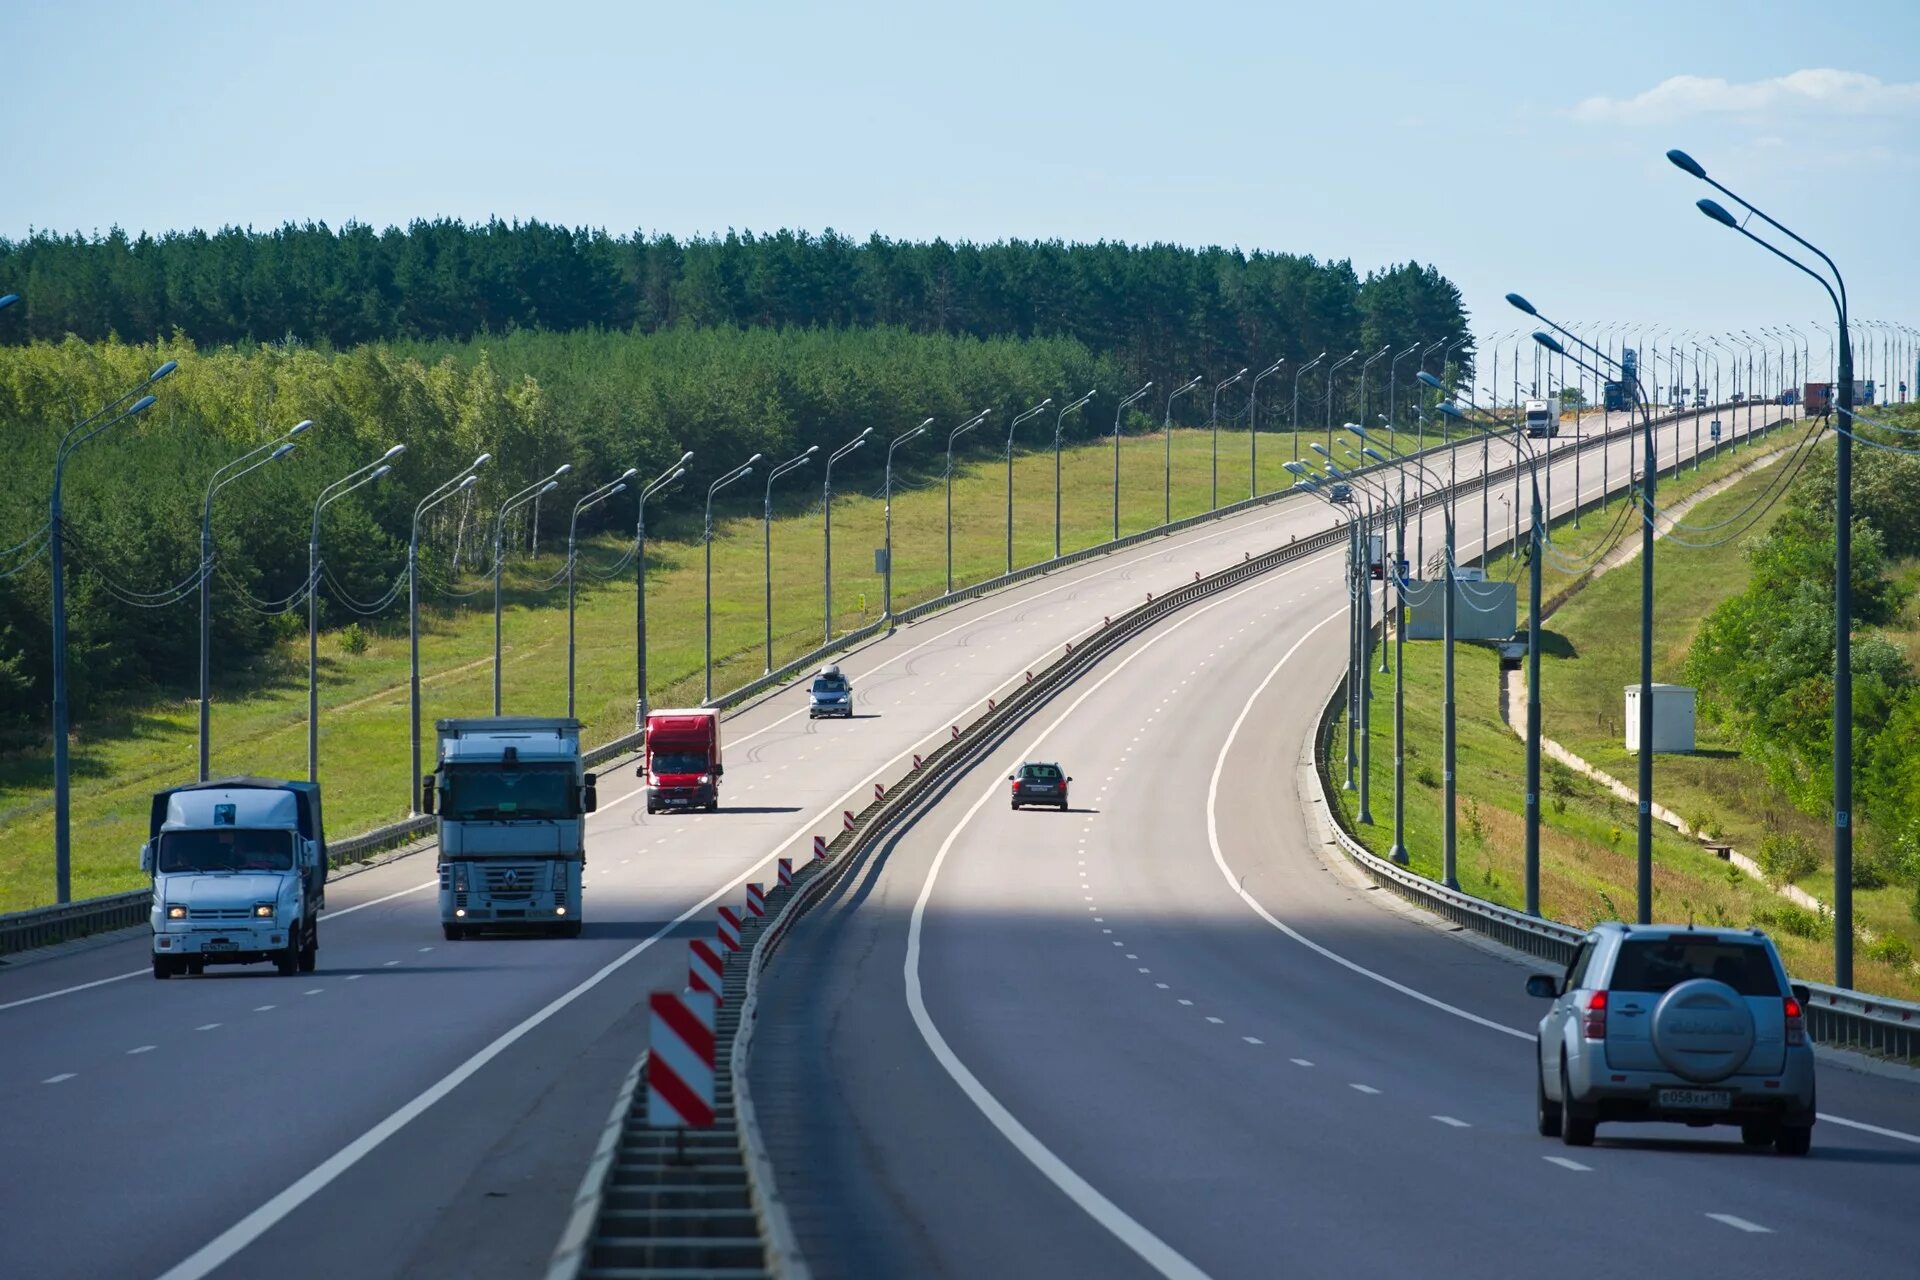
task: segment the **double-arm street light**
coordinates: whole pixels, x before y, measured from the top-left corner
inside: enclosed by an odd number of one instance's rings
[[[69,725],[64,564],[64,512],[62,502],[65,463],[77,449],[102,432],[147,411],[157,398],[146,390],[175,371],[178,362],[169,360],[94,414],[74,424],[63,435],[57,447],[53,481],[49,499],[49,537],[52,627],[51,679],[55,808],[55,859],[56,903],[63,904],[70,900],[71,876]]]
[[[645,599],[646,558],[645,551],[646,534],[645,513],[648,499],[675,486],[686,476],[686,464],[693,456],[693,451],[684,451],[680,459],[641,489],[637,496],[636,535],[636,702],[635,732],[644,731],[648,709],[646,612]]]
[[[1852,766],[1851,591],[1853,367],[1845,283],[1833,260],[1824,252],[1707,175],[1703,167],[1682,151],[1670,150],[1666,156],[1674,165],[1745,207],[1748,212],[1817,256],[1831,273],[1832,281],[1754,232],[1717,202],[1705,198],[1696,204],[1707,216],[1739,233],[1820,283],[1835,308],[1839,337],[1836,398],[1839,427],[1836,445],[1835,506],[1835,650],[1833,704],[1833,813],[1835,985],[1845,988],[1853,986],[1852,925]],[[1649,745],[1643,736],[1643,754]]]
[[[1171,413],[1174,400],[1180,396],[1199,387],[1204,381],[1204,375],[1195,375],[1192,379],[1171,391],[1168,397],[1163,431],[1165,447],[1163,524],[1171,524],[1171,448],[1173,429]]]
[[[1323,352],[1295,370],[1290,427],[1292,436],[1292,448],[1293,460],[1298,461],[1300,433],[1299,416],[1299,394],[1301,377],[1324,360],[1327,353]]]
[[[713,534],[712,504],[715,494],[720,490],[751,475],[753,467],[763,455],[756,453],[745,462],[713,481],[708,488],[703,522],[704,590],[703,705],[712,701],[712,678],[713,662],[712,639],[712,592],[711,569]]]
[[[1339,369],[1359,356],[1360,350],[1356,349],[1346,356],[1336,361],[1328,367],[1326,378],[1326,448],[1323,452],[1331,450],[1333,438],[1334,400],[1334,377]]]
[[[420,651],[418,558],[421,518],[428,510],[461,493],[471,490],[478,482],[477,471],[491,460],[490,453],[483,452],[467,467],[429,492],[416,506],[410,526],[407,560],[409,618],[409,717],[410,735],[409,816],[420,814],[421,746],[421,723],[422,699],[420,673]]]
[[[1218,510],[1218,400],[1221,391],[1246,377],[1249,368],[1244,367],[1236,373],[1214,386],[1210,408],[1211,454],[1211,485],[1210,510]]]
[[[1257,394],[1259,381],[1279,371],[1286,362],[1286,358],[1282,357],[1255,375],[1250,381],[1249,410],[1250,459],[1249,464],[1249,500],[1256,499],[1259,495],[1257,476],[1257,450],[1258,422],[1257,415]]]
[[[892,440],[889,445],[886,457],[884,487],[883,590],[883,615],[891,625],[893,614],[891,596],[892,568],[891,503],[894,450],[924,433],[936,420],[930,416],[920,424]]]
[[[1359,412],[1355,415],[1357,420],[1362,423],[1368,421],[1367,376],[1372,364],[1392,354],[1391,343],[1384,344],[1379,351],[1368,357],[1362,362],[1359,377],[1358,400]]]
[[[205,783],[209,779],[210,669],[210,585],[214,555],[212,539],[211,518],[214,497],[222,487],[261,467],[285,457],[295,449],[294,440],[314,425],[310,420],[303,420],[276,439],[263,444],[217,469],[210,479],[204,495],[201,530],[198,734],[198,780]]]
[[[945,481],[946,517],[945,548],[946,593],[950,595],[953,590],[953,510],[952,506],[953,486],[953,458],[955,441],[961,436],[981,425],[990,414],[991,410],[984,410],[952,429],[948,435],[946,451]]]
[[[1055,480],[1054,491],[1054,559],[1059,559],[1062,553],[1062,480],[1061,459],[1064,417],[1087,404],[1097,392],[1091,388],[1086,394],[1061,409],[1057,415],[1053,444]]]
[[[551,474],[509,497],[496,512],[493,531],[493,651],[492,714],[497,717],[502,714],[502,579],[504,556],[503,538],[505,519],[516,508],[558,488],[559,477],[571,470],[571,463],[563,463]]]
[[[320,521],[324,509],[339,499],[367,484],[377,481],[390,473],[392,461],[406,451],[404,443],[392,446],[378,459],[357,469],[326,487],[316,499],[312,518],[309,551],[309,575],[307,584],[309,623],[308,701],[308,781],[317,782],[318,745],[317,646],[318,599],[321,574],[319,551]]]
[[[1123,419],[1126,409],[1146,395],[1154,384],[1149,381],[1138,390],[1121,400],[1116,410],[1113,438],[1113,486],[1112,509],[1112,537],[1116,542],[1120,536],[1120,469],[1121,465],[1120,446]],[[951,581],[947,590],[951,591]]]
[[[1004,454],[1005,464],[1006,519],[1005,540],[1005,573],[1012,574],[1014,565],[1013,538],[1014,516],[1014,497],[1013,446],[1014,437],[1020,424],[1036,416],[1053,403],[1049,396],[1038,404],[1014,417],[1010,423]]]
[[[763,532],[764,674],[770,675],[773,669],[773,650],[771,578],[771,493],[774,482],[781,476],[809,462],[818,449],[818,445],[810,445],[803,453],[772,468],[767,477],[763,502]]]
[[[583,496],[574,504],[569,523],[566,568],[568,595],[567,654],[567,714],[570,719],[575,716],[576,650],[575,631],[576,609],[577,523],[583,511],[625,490],[637,473],[637,469],[630,468],[618,478]]]
[[[875,429],[867,426],[860,434],[831,453],[826,461],[823,478],[823,512],[824,552],[823,579],[823,643],[831,643],[833,634],[831,530],[832,497],[831,476],[834,463],[863,447]]]
[[[1397,404],[1397,365],[1403,359],[1418,352],[1422,345],[1422,341],[1416,339],[1409,347],[1393,356],[1389,362],[1389,400],[1384,420],[1390,433],[1398,431]]]

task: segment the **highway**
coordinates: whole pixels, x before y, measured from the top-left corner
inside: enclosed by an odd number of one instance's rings
[[[1272,1276],[1475,1275],[1550,1268],[1594,1275],[1796,1276],[1881,1273],[1913,1251],[1905,1213],[1920,1185],[1920,1089],[1823,1062],[1813,1155],[1798,1160],[1744,1150],[1734,1130],[1608,1125],[1595,1148],[1572,1150],[1533,1132],[1531,1035],[1544,1006],[1522,992],[1528,965],[1376,893],[1324,846],[1324,811],[1307,803],[1302,765],[1323,700],[1345,666],[1346,595],[1331,553],[1198,603],[1134,640],[1044,707],[801,921],[768,971],[750,1076],[783,1194],[815,1276]],[[1023,759],[1057,760],[1073,778],[1073,812],[1009,811],[1005,777]]]
[[[1082,564],[924,619],[847,657],[861,715],[849,722],[807,722],[800,690],[785,690],[729,718],[726,807],[721,814],[646,816],[630,768],[603,770],[603,808],[590,823],[585,935],[577,941],[500,939],[447,943],[440,937],[430,858],[416,855],[334,882],[322,926],[319,972],[285,979],[260,966],[156,985],[146,974],[147,940],[140,930],[37,962],[10,964],[0,979],[0,1130],[24,1175],[0,1184],[8,1272],[36,1276],[522,1276],[544,1267],[616,1087],[645,1042],[645,992],[685,982],[684,934],[709,933],[711,909],[751,879],[771,880],[774,856],[806,857],[808,842],[909,767],[911,755],[1066,644],[1144,597],[1328,525],[1336,517],[1316,499],[1296,497]],[[1161,647],[1188,657],[1221,645],[1240,613],[1191,610],[1176,623],[1186,641]],[[1286,579],[1320,594],[1287,618],[1308,623],[1338,589],[1337,557],[1321,556]],[[1143,812],[1140,820],[1194,850],[1204,828],[1190,812],[1169,826]],[[777,1001],[779,1025],[819,1013],[805,989]],[[1028,975],[1034,989],[1082,990],[1057,972]],[[955,993],[935,975],[930,1004],[948,1018]],[[922,1076],[924,1050],[896,1063],[902,1079]],[[1317,672],[1294,691],[1315,702],[1326,683]],[[1279,577],[1230,608],[1251,609]],[[802,967],[781,961],[776,988]]]

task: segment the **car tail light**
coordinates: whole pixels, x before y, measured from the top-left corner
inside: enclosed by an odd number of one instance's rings
[[[1607,994],[1604,990],[1591,993],[1586,1006],[1583,1022],[1584,1038],[1591,1040],[1604,1040],[1606,1028]]]
[[[1012,784],[1012,789],[1014,793],[1019,793],[1023,785],[1019,779],[1015,779]]]
[[[1805,1044],[1805,1024],[1802,1006],[1796,998],[1789,996],[1784,999],[1785,1029],[1786,1043],[1792,1047]]]

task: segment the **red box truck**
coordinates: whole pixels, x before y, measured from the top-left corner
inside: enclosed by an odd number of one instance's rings
[[[643,762],[637,772],[646,782],[646,812],[700,808],[717,811],[720,781],[723,773],[721,722],[718,710],[698,708],[651,711],[647,716],[643,747]]]

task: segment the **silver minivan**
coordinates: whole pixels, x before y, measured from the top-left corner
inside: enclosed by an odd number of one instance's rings
[[[1814,1054],[1805,1029],[1806,988],[1791,985],[1773,942],[1762,931],[1605,923],[1588,933],[1564,975],[1533,974],[1527,981],[1528,993],[1554,1002],[1538,1027],[1536,1099],[1538,1132],[1574,1146],[1591,1145],[1598,1123],[1660,1121],[1695,1126],[1738,1125],[1748,1146],[1772,1146],[1783,1155],[1804,1155],[1809,1149],[1815,1114]]]

